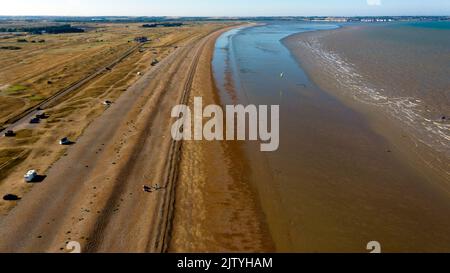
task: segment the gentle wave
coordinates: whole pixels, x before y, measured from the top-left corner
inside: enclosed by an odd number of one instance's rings
[[[354,65],[340,56],[339,54],[331,50],[325,49],[317,37],[311,37],[307,40],[302,40],[298,42],[300,46],[307,50],[311,51],[316,59],[327,74],[334,77],[339,85],[342,87],[341,90],[346,90],[345,95],[350,96],[363,103],[377,106],[383,109],[387,112],[394,118],[404,123],[411,134],[420,142],[437,151],[445,154],[445,156],[450,157],[450,125],[440,120],[434,120],[427,118],[424,114],[422,100],[411,97],[390,97],[385,94],[385,90],[372,85],[359,73]]]

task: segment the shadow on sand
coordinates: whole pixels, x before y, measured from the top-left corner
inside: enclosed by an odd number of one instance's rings
[[[65,146],[71,146],[76,144],[76,142],[72,141],[67,141],[62,144],[60,145]]]
[[[34,178],[36,179],[33,179],[33,181],[27,183],[32,184],[42,183],[47,177],[46,175],[39,175]]]
[[[3,199],[3,200],[8,201],[18,201],[22,199],[16,195],[12,194],[8,194],[4,196]]]

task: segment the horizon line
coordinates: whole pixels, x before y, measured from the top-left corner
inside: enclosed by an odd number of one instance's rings
[[[450,15],[445,14],[441,15],[429,15],[425,14],[415,15],[250,15],[246,16],[238,15],[240,16],[225,15],[221,16],[195,15],[32,15],[28,14],[16,15],[4,15],[0,14],[0,17],[83,17],[87,18],[94,17],[118,17],[141,18],[171,17],[190,18],[248,18],[269,17],[273,18],[288,17],[335,17],[339,18],[358,17],[450,17]]]

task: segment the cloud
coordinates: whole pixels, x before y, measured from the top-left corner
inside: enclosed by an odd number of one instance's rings
[[[370,6],[380,6],[382,5],[381,0],[367,0],[367,4]]]

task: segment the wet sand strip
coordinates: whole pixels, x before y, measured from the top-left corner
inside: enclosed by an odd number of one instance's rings
[[[250,170],[248,160],[243,153],[241,144],[237,142],[212,142],[204,141],[196,142],[184,141],[182,149],[180,171],[176,189],[175,214],[171,241],[169,251],[174,252],[267,252],[274,251],[274,246],[263,215],[257,195],[254,191],[249,180]],[[211,63],[215,42],[211,40],[206,46],[205,53],[200,60],[200,64],[197,69],[188,106],[192,106],[194,96],[202,96],[204,104],[221,104],[213,77]]]

